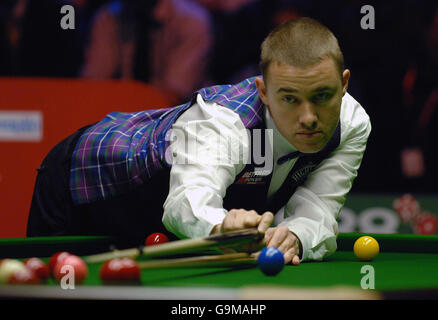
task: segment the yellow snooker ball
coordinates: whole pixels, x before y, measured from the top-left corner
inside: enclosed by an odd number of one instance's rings
[[[372,237],[368,236],[363,236],[359,238],[358,238],[354,244],[354,246],[353,250],[357,258],[362,261],[368,261],[372,260],[378,255],[379,251],[379,245],[377,241]]]

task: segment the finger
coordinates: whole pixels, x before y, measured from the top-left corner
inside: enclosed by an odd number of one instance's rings
[[[296,246],[295,246],[291,248],[284,254],[285,264],[290,263],[296,265],[300,264],[300,259],[298,255],[298,250]]]
[[[290,248],[290,249],[286,251],[283,255],[284,256],[285,264],[289,264],[292,260],[293,258],[296,254],[295,248]]]
[[[223,224],[224,228],[224,231],[230,231],[242,229],[246,228],[255,227],[260,223],[261,217],[257,212],[253,210],[249,211],[242,209],[231,209],[228,213],[224,220]]]
[[[233,226],[235,225],[236,215],[236,211],[231,209],[225,217],[222,223],[222,231],[224,232],[233,230]]]
[[[275,230],[275,228],[268,228],[266,232],[265,233],[264,242],[267,247],[269,245],[267,244],[271,241],[273,234],[274,236]]]
[[[267,229],[271,226],[274,220],[274,214],[271,212],[266,212],[261,216],[261,220],[258,225],[258,231],[261,233],[265,233]]]
[[[300,264],[300,260],[298,255],[295,255],[292,259],[292,264],[294,265],[298,265]]]
[[[235,219],[233,222],[233,228],[236,229],[242,229],[247,228],[256,227],[260,221],[260,216],[254,211],[249,211],[243,210],[235,213]]]
[[[290,249],[295,247],[296,249],[296,241],[294,237],[290,234],[288,234],[281,244],[278,247],[278,249],[284,253],[288,251]]]
[[[244,218],[242,227],[245,228],[257,227],[260,223],[262,220],[262,216],[259,215],[256,211],[252,210],[247,212],[242,215]]]
[[[272,246],[278,248],[287,237],[289,235],[289,231],[287,227],[281,226],[283,227],[276,227],[273,235],[267,246]]]

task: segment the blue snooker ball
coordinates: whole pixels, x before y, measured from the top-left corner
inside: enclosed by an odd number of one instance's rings
[[[284,265],[284,257],[282,253],[278,248],[272,247],[266,247],[260,253],[257,260],[258,266],[265,275],[273,276],[279,273],[283,269]]]

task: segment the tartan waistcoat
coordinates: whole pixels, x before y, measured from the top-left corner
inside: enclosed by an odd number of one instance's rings
[[[73,202],[78,205],[106,199],[128,192],[143,185],[158,172],[166,171],[170,172],[171,162],[166,151],[170,143],[169,134],[173,124],[179,116],[196,102],[196,97],[199,93],[206,102],[214,102],[237,113],[251,134],[250,140],[253,144],[262,142],[261,150],[271,152],[273,148],[265,148],[264,141],[266,125],[264,119],[265,108],[259,96],[255,83],[255,76],[234,85],[220,85],[204,88],[195,93],[192,100],[184,104],[171,108],[146,110],[134,113],[110,113],[104,119],[87,129],[78,140],[72,155],[70,175],[70,186]],[[340,125],[324,150],[314,154],[301,155],[283,184],[273,197],[267,199],[267,193],[272,175],[272,171],[260,176],[256,171],[265,164],[256,165],[252,155],[242,172],[237,175],[233,184],[228,188],[222,204],[225,209],[240,208],[252,209],[260,212],[269,210],[275,212],[285,204],[297,187],[302,184],[309,173],[340,144]],[[254,139],[253,135],[257,128],[261,138]]]

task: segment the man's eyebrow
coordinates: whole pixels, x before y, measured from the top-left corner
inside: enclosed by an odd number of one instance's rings
[[[298,91],[298,90],[288,87],[282,87],[278,89],[277,92],[278,93],[284,92],[289,93],[293,93]]]
[[[321,86],[323,87],[319,87],[312,91],[315,92],[331,91],[336,90],[333,88],[328,86]]]
[[[293,88],[287,87],[282,87],[277,90],[277,93],[283,93],[281,92],[290,93],[294,93],[299,91]],[[321,86],[323,87],[319,87],[313,90],[312,92],[319,93],[317,92],[332,91],[336,89],[328,86]]]

